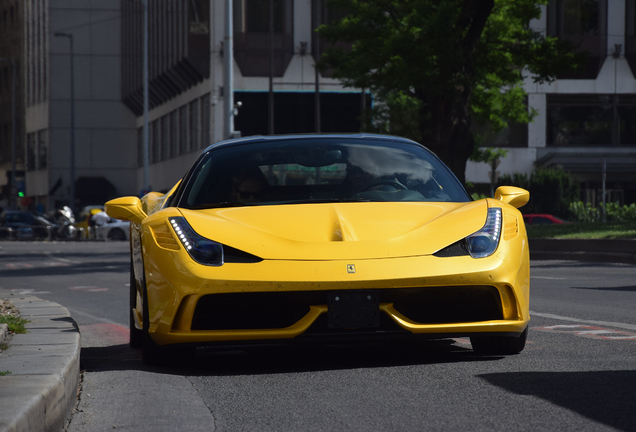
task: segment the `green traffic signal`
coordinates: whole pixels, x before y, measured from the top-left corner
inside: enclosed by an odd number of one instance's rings
[[[20,191],[19,193],[18,191],[18,197],[22,198],[23,197],[25,196],[24,192]]]

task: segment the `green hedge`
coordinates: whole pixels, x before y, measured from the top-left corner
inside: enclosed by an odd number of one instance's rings
[[[580,194],[580,185],[578,181],[567,172],[557,168],[537,168],[529,176],[524,174],[503,175],[499,177],[498,185],[504,185],[515,186],[523,188],[530,192],[530,202],[520,209],[524,214],[537,213],[548,213],[565,219],[570,217],[570,204],[579,200]]]
[[[602,204],[598,208],[593,206],[589,203],[584,203],[580,201],[572,202],[569,207],[573,220],[580,222],[596,222],[602,220]],[[636,203],[622,206],[617,203],[607,203],[605,207],[606,209],[606,221],[636,221]]]

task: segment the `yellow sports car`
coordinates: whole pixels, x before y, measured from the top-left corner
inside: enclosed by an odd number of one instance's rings
[[[268,343],[469,337],[475,351],[484,354],[516,354],[524,349],[529,319],[529,257],[527,236],[521,213],[516,209],[528,202],[529,192],[515,187],[499,187],[494,199],[472,200],[455,176],[434,154],[416,142],[392,136],[362,134],[354,135],[312,135],[251,137],[218,142],[204,151],[181,181],[166,194],[152,192],[142,198],[122,197],[105,203],[109,216],[130,221],[131,267],[130,309],[132,346],[142,347],[144,362],[157,363],[195,352],[194,347],[202,345],[222,347]]]

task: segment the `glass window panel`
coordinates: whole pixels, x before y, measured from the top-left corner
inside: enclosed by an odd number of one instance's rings
[[[270,0],[245,0],[245,16],[246,32],[269,32],[269,8]],[[274,12],[274,32],[279,33],[283,31],[284,5],[284,0],[274,0],[273,2]]]
[[[618,107],[617,109],[619,121],[618,142],[621,145],[636,145],[636,106],[629,107]]]
[[[37,169],[46,169],[48,165],[48,130],[42,130],[38,132],[38,140],[37,149],[38,153],[37,162]]]
[[[563,35],[599,35],[599,0],[562,0],[563,14]]]
[[[210,124],[211,120],[211,101],[209,93],[201,97],[201,148],[207,148],[211,144],[211,140],[210,136],[211,130]]]
[[[178,133],[178,126],[177,115],[178,113],[176,109],[170,113],[170,139],[169,146],[170,150],[169,155],[170,158],[177,156],[179,153],[178,144],[179,140]]]
[[[577,146],[600,145],[612,145],[613,110],[611,106],[553,106],[548,108],[548,145],[553,146]]]
[[[179,154],[183,154],[189,152],[188,143],[188,136],[187,132],[188,122],[188,118],[187,105],[183,105],[179,110]]]
[[[190,150],[199,148],[199,100],[197,99],[190,103],[190,138]]]
[[[27,136],[27,152],[26,156],[27,158],[26,165],[28,171],[32,171],[36,169],[36,133],[28,133]]]

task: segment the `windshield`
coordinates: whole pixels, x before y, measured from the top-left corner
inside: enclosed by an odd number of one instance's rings
[[[320,202],[389,201],[429,201],[466,202],[470,199],[457,180],[443,164],[427,150],[419,145],[370,139],[317,138],[313,139],[282,140],[222,147],[208,151],[199,161],[191,173],[178,204],[186,208],[208,208],[230,206],[288,204]]]

